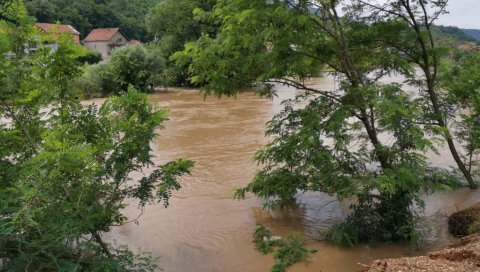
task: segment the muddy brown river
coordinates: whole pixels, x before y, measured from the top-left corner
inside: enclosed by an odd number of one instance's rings
[[[299,263],[287,271],[324,271],[356,271],[362,267],[358,264],[367,264],[375,259],[420,254],[452,242],[445,230],[446,217],[450,212],[467,207],[479,201],[480,195],[467,189],[426,196],[426,217],[431,224],[432,232],[420,250],[415,250],[408,244],[396,244],[371,246],[363,245],[348,249],[332,245],[327,242],[318,241],[318,229],[326,227],[347,215],[349,203],[336,203],[333,198],[319,193],[306,193],[298,196],[298,205],[281,211],[262,211],[261,200],[252,195],[241,201],[233,200],[233,189],[244,186],[253,178],[257,167],[252,158],[256,150],[265,145],[264,124],[281,109],[280,101],[295,95],[295,89],[277,86],[278,98],[271,101],[255,96],[253,92],[242,93],[235,99],[219,99],[211,97],[204,100],[197,90],[174,89],[149,96],[151,102],[171,109],[170,118],[157,141],[152,146],[158,163],[177,158],[187,158],[197,161],[192,175],[181,179],[183,188],[175,193],[168,208],[159,205],[147,206],[138,224],[132,223],[114,229],[107,237],[118,244],[128,244],[131,249],[151,252],[156,257],[160,257],[159,266],[168,272],[195,272],[226,271],[257,272],[268,271],[274,261],[272,255],[263,255],[255,250],[252,241],[252,234],[258,222],[272,229],[274,235],[287,236],[292,230],[305,234],[307,246],[318,250],[307,263]],[[442,151],[439,156],[430,154],[431,163],[445,167],[453,165],[448,152]],[[326,89],[335,86],[333,78],[326,77],[312,80],[311,84]],[[133,219],[139,212],[133,203],[125,211]]]

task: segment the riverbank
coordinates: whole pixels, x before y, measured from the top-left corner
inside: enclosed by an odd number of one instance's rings
[[[399,271],[406,272],[445,272],[449,271],[464,272],[480,271],[480,232],[476,232],[467,236],[463,237],[459,243],[447,247],[441,250],[431,252],[424,256],[396,258],[390,259],[385,259],[373,261],[370,265],[366,265],[360,272],[395,272]],[[454,213],[450,218],[450,222],[453,218],[457,219],[459,214],[472,214],[472,211],[476,211],[480,203],[470,208]],[[468,224],[464,227],[471,230],[478,222],[464,221]]]

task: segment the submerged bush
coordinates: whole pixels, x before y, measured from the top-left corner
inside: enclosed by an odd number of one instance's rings
[[[315,252],[315,250],[310,250],[304,247],[304,239],[301,234],[294,232],[285,241],[281,239],[274,239],[270,230],[262,225],[258,224],[253,235],[254,239],[255,248],[264,254],[273,253],[275,264],[271,267],[271,272],[284,272],[286,268],[298,262],[306,261],[311,253]]]
[[[297,233],[292,233],[287,239],[287,241],[279,240],[278,243],[278,249],[273,250],[273,254],[275,259],[275,263],[272,268],[270,272],[285,272],[286,268],[298,262],[302,262],[307,260],[310,254],[314,252],[314,250],[309,250],[303,246],[303,238],[301,234]]]
[[[351,205],[352,212],[343,223],[336,224],[324,233],[324,237],[336,244],[346,246],[352,246],[361,242],[374,243],[384,241],[393,241],[410,240],[415,243],[421,238],[420,232],[416,228],[420,218],[417,211],[413,210],[413,204],[411,198],[406,195],[397,195],[386,201],[377,201],[365,195],[359,198],[358,203]]]
[[[277,242],[272,240],[272,235],[271,231],[262,225],[257,225],[256,229],[253,235],[254,239],[255,248],[264,254],[271,252],[273,247],[274,247],[276,243]]]

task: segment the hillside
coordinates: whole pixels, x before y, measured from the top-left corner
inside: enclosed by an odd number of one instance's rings
[[[433,32],[437,39],[442,40],[452,41],[463,42],[471,42],[476,43],[480,42],[476,38],[465,32],[461,29],[457,27],[453,26],[434,25]]]
[[[473,37],[478,41],[480,42],[480,29],[462,29],[465,33]]]

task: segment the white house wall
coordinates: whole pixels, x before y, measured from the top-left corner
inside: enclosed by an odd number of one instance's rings
[[[109,41],[96,41],[84,42],[85,46],[92,50],[97,52],[101,54],[103,60],[108,60],[111,56],[113,50],[112,49],[109,45],[110,44],[120,44],[123,46],[128,44],[128,40],[119,32],[116,32]]]

